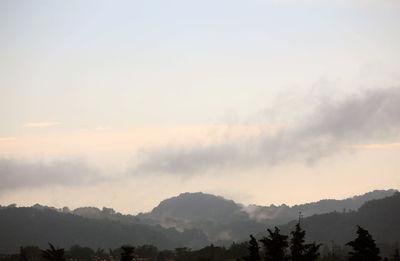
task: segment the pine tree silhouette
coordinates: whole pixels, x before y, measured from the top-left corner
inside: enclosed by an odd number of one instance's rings
[[[305,234],[306,234],[305,230],[302,230],[300,224],[300,219],[299,217],[299,221],[296,225],[295,230],[290,233],[292,237],[290,241],[290,245],[291,259],[293,261],[312,261],[316,260],[319,256],[319,249],[321,245],[322,244],[317,244],[314,242],[310,244],[305,244]]]
[[[381,259],[379,255],[380,250],[376,246],[375,242],[372,237],[367,230],[364,229],[359,226],[357,226],[357,235],[358,235],[356,239],[345,244],[353,248],[353,249],[354,250],[349,253],[350,257],[349,260],[352,261],[377,261]]]
[[[299,261],[303,260],[303,255],[305,251],[305,244],[304,246],[305,240],[305,231],[301,229],[299,221],[296,225],[295,230],[291,232],[291,236],[292,236],[290,241],[291,245],[290,244],[291,259],[294,261]]]
[[[269,238],[265,237],[259,241],[263,243],[264,252],[265,252],[264,260],[267,261],[283,261],[288,259],[285,254],[285,250],[288,246],[288,236],[282,235],[281,236],[280,231],[276,226],[274,232],[273,232],[269,229],[267,229],[267,230],[269,234]]]
[[[254,235],[250,235],[251,240],[250,238],[248,249],[249,251],[249,255],[243,259],[246,261],[261,261],[260,255],[259,254],[259,250],[260,248],[257,241],[253,236]]]

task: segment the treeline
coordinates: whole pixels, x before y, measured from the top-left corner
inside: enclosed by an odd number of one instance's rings
[[[192,250],[189,248],[183,247],[172,250],[160,250],[152,245],[131,246],[127,245],[114,249],[101,249],[93,250],[92,248],[75,245],[67,250],[50,245],[48,249],[42,250],[36,246],[31,246],[21,247],[19,253],[6,255],[0,255],[0,260],[3,261],[85,261],[134,261],[138,260],[145,261],[184,261],[213,260],[217,261],[228,260],[236,261],[239,258],[247,255],[248,242],[241,243],[234,243],[228,248],[211,245],[198,250]],[[57,257],[58,258],[49,259],[42,255],[45,253],[54,253],[47,256]]]
[[[41,210],[27,207],[15,208],[10,208],[0,209],[0,253],[12,253],[17,251],[21,245],[36,245],[44,249],[49,242],[62,246],[70,246],[77,244],[97,249],[98,247],[106,249],[110,248],[116,248],[128,242],[134,245],[139,245],[150,244],[156,246],[161,249],[174,249],[175,247],[184,246],[195,248],[207,245],[210,243],[201,231],[193,229],[180,232],[173,228],[164,228],[159,225],[155,226],[139,224],[124,224],[120,222],[104,219],[93,219],[85,218],[71,214],[66,214],[47,209]]]
[[[372,236],[367,230],[357,225],[356,236],[354,240],[348,242],[344,247],[336,246],[332,243],[331,247],[326,247],[321,249],[322,245],[315,242],[309,243],[305,242],[306,231],[302,229],[299,221],[289,235],[283,235],[277,227],[273,230],[267,229],[268,235],[258,240],[251,234],[249,242],[233,243],[228,248],[211,245],[195,251],[185,247],[179,248],[172,250],[158,250],[154,245],[146,245],[136,246],[124,245],[119,248],[106,250],[101,248],[94,250],[91,248],[78,245],[74,245],[65,251],[63,248],[57,248],[50,244],[48,249],[41,250],[38,246],[31,246],[21,247],[18,254],[4,255],[0,255],[0,261],[120,261],[318,261],[339,261],[343,260],[356,261],[400,261],[400,256],[398,244],[392,249],[391,254],[384,257],[376,244]]]
[[[267,229],[269,235],[258,240],[251,235],[248,244],[248,250],[249,254],[244,258],[244,261],[314,261],[318,260],[325,261],[337,260],[362,261],[378,261],[382,260],[387,261],[400,261],[398,244],[394,249],[392,255],[389,257],[382,258],[381,252],[371,235],[367,230],[357,225],[356,237],[354,240],[347,242],[344,248],[334,249],[333,244],[330,251],[325,249],[325,254],[321,257],[320,249],[322,245],[314,242],[310,243],[305,243],[305,239],[306,231],[301,228],[300,219],[296,225],[294,230],[290,232],[290,236],[281,234],[279,228],[275,227],[274,231]]]
[[[335,212],[307,217],[302,220],[302,226],[307,232],[307,237],[311,240],[329,245],[333,239],[337,244],[344,245],[353,238],[356,225],[359,225],[368,229],[373,235],[376,241],[381,243],[392,244],[396,242],[400,242],[400,193],[396,192],[393,196],[377,200],[372,200],[367,202],[356,211]],[[278,225],[283,233],[289,234],[297,222],[296,220],[284,225]]]
[[[57,212],[49,209],[21,208],[12,207],[0,208],[0,253],[17,253],[21,245],[35,245],[45,249],[49,241],[58,246],[69,247],[76,244],[94,249],[101,248],[117,248],[126,243],[137,246],[146,244],[155,246],[159,249],[173,249],[183,246],[193,249],[199,249],[210,244],[221,245],[228,248],[233,241],[238,242],[246,239],[250,233],[259,239],[268,234],[264,227],[272,228],[266,224],[259,224],[255,226],[252,222],[231,219],[226,213],[233,213],[222,209],[218,203],[216,208],[210,207],[208,211],[206,207],[200,207],[197,211],[204,214],[197,219],[193,219],[196,213],[193,209],[188,216],[185,209],[188,204],[184,204],[181,217],[183,221],[186,215],[191,225],[196,220],[202,224],[179,232],[175,227],[165,228],[160,225],[138,224],[127,224],[113,220],[85,218],[71,214]],[[325,244],[319,248],[322,256],[327,248],[333,249],[338,245],[342,246],[339,252],[349,252],[342,247],[354,237],[355,228],[357,224],[368,229],[376,241],[380,243],[379,247],[383,256],[389,256],[392,252],[393,244],[400,241],[400,193],[395,193],[392,197],[366,202],[358,211],[348,212],[335,212],[307,217],[301,220],[302,228],[307,231],[307,240]],[[282,224],[278,226],[282,233],[289,236],[298,221],[294,221],[287,224]],[[226,214],[217,214],[219,225],[215,225],[217,221],[204,217],[209,212],[221,212]],[[208,226],[208,231],[205,232],[198,228]],[[198,206],[197,201],[193,201],[193,208]],[[170,226],[170,219],[165,219]],[[109,213],[106,208],[103,213]],[[204,201],[204,206],[209,201]]]

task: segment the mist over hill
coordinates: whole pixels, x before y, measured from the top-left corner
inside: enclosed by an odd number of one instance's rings
[[[221,197],[216,196],[198,192],[200,193],[183,193],[176,197],[170,198],[163,201],[149,213],[139,214],[138,218],[150,224],[159,224],[165,227],[173,227],[181,231],[196,228],[202,230],[212,242],[224,243],[224,241],[229,242],[233,240],[240,240],[247,236],[248,232],[255,233],[264,227],[263,224],[250,218],[248,214],[243,210],[243,206],[231,200],[227,200]]]
[[[372,234],[374,239],[379,243],[388,243],[392,244],[400,241],[400,193],[398,192],[391,196],[380,199],[374,199],[366,202],[357,211],[335,212],[315,215],[301,219],[301,225],[306,231],[307,240],[327,244],[334,242],[338,244],[345,244],[354,238],[357,224],[368,230]],[[297,219],[284,225],[280,226],[282,233],[287,234],[292,230],[297,222]]]
[[[305,217],[317,214],[327,213],[335,211],[352,210],[356,210],[365,202],[372,199],[378,199],[393,195],[397,190],[376,190],[365,194],[341,200],[323,200],[316,202],[293,206],[291,207],[284,204],[277,206],[272,205],[268,206],[257,206],[255,205],[245,206],[217,196],[201,193],[183,193],[178,196],[167,199],[163,201],[149,213],[136,215],[139,219],[148,224],[159,224],[167,228],[173,227],[181,231],[194,228],[202,230],[208,237],[210,241],[223,243],[224,241],[241,240],[247,238],[249,233],[256,233],[266,226],[284,224],[298,218],[299,212]]]
[[[305,214],[301,225],[306,229],[308,239],[323,243],[333,240],[338,243],[345,243],[353,237],[356,224],[364,226],[381,242],[393,242],[400,240],[400,194],[394,190],[375,191],[343,200],[322,200],[317,202],[290,207],[286,205],[264,207],[252,206],[252,211],[247,207],[214,195],[199,193],[183,193],[178,196],[164,200],[150,212],[136,215],[124,215],[109,208],[100,209],[92,207],[85,207],[72,210],[66,208],[58,209],[37,204],[31,207],[23,207],[19,208],[14,205],[6,207],[0,207],[0,242],[5,242],[0,245],[0,252],[6,253],[15,252],[22,245],[37,245],[44,248],[49,241],[66,248],[76,244],[97,248],[113,248],[127,243],[135,245],[144,244],[151,244],[161,249],[171,249],[177,247],[201,248],[210,243],[218,245],[228,245],[233,242],[248,240],[249,234],[257,234],[261,236],[266,229],[281,224],[282,232],[287,233],[292,230],[300,211]],[[283,221],[288,219],[292,221],[282,225]],[[262,218],[265,213],[269,214],[268,218]]]
[[[267,224],[283,224],[297,218],[300,211],[303,217],[311,216],[317,214],[322,214],[336,211],[340,212],[345,211],[356,210],[369,200],[385,198],[392,195],[398,190],[390,189],[388,190],[376,190],[360,195],[355,196],[341,200],[329,199],[325,199],[315,202],[297,205],[291,207],[284,204],[277,206],[274,205],[266,206],[249,205],[243,209],[249,214],[250,218],[255,219]]]

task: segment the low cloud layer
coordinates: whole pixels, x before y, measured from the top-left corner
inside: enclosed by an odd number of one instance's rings
[[[238,141],[231,140],[210,145],[196,144],[188,146],[176,146],[172,145],[142,152],[142,161],[131,171],[136,175],[147,173],[189,175],[217,168],[246,168],[262,165],[275,165],[286,161],[301,161],[310,164],[322,158],[330,156],[344,150],[354,150],[357,145],[387,143],[396,143],[400,137],[400,88],[371,90],[339,101],[327,99],[322,100],[309,116],[301,119],[297,123],[295,127],[282,129],[275,134],[262,134]]]
[[[66,186],[75,185],[82,185],[97,182],[101,180],[96,170],[90,167],[84,162],[81,160],[71,160],[55,161],[50,163],[38,162],[29,162],[20,160],[4,158],[0,158],[0,191],[9,190],[26,187],[39,187],[53,185],[62,185]]]

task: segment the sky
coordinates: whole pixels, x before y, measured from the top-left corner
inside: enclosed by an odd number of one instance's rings
[[[185,192],[202,192],[216,194],[243,204],[299,204],[329,198],[341,199],[376,189],[400,189],[400,2],[396,0],[317,0],[125,1],[80,0],[62,1],[40,0],[2,0],[0,4],[0,204],[26,206],[37,204],[75,208],[84,206],[111,207],[120,212],[133,214],[149,211],[164,199]]]

